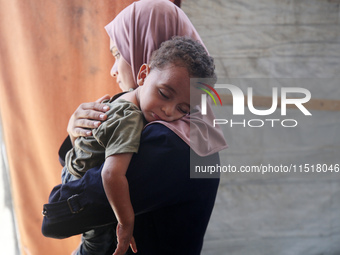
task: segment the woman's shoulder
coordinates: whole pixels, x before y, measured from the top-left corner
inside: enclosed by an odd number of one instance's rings
[[[143,133],[147,134],[148,135],[152,135],[156,136],[163,135],[173,136],[174,135],[176,136],[174,132],[166,126],[161,124],[157,122],[153,123],[152,122],[145,126]]]
[[[175,133],[169,128],[161,123],[156,122],[154,123],[149,123],[144,129],[142,133],[141,140],[141,142],[154,142],[160,146],[166,146],[179,149],[178,148],[186,150],[189,150],[189,146]]]

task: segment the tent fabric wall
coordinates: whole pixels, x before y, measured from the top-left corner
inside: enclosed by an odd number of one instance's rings
[[[43,237],[41,233],[42,205],[47,201],[50,190],[60,182],[60,167],[57,154],[59,146],[67,135],[66,130],[68,119],[80,103],[95,100],[105,94],[113,95],[119,91],[109,72],[114,60],[109,51],[109,39],[104,28],[118,13],[133,1],[85,1],[81,0],[67,1],[45,1],[41,0],[29,1],[14,0],[8,1],[0,0],[0,29],[1,33],[0,48],[0,106],[5,143],[7,150],[15,212],[18,224],[22,254],[68,254],[79,244],[79,237],[63,240],[56,240]]]
[[[273,128],[266,124],[262,127],[244,127],[240,125],[230,126],[230,119],[238,121],[262,118],[253,114],[246,107],[244,116],[233,116],[232,107],[223,103],[223,107],[216,107],[216,118],[229,120],[229,124],[221,125],[229,147],[220,153],[222,166],[235,166],[237,170],[241,166],[276,166],[293,164],[307,166],[322,164],[330,167],[339,164],[340,138],[340,111],[326,104],[338,104],[340,96],[339,82],[340,58],[340,10],[339,1],[316,0],[300,1],[262,0],[223,0],[185,0],[182,7],[198,31],[210,53],[214,57],[217,70],[218,84],[236,84],[246,96],[249,87],[254,89],[254,97],[270,97],[272,103],[271,91],[273,87],[302,87],[311,91],[313,105],[305,105],[313,116],[306,116],[298,109],[287,109],[287,117],[281,116],[280,109],[266,118],[281,119],[290,118],[298,120],[299,124],[294,128],[281,128],[278,124]],[[313,172],[302,173],[222,173],[220,184],[214,209],[206,234],[202,254],[207,255],[225,254],[232,255],[317,255],[321,254],[340,255],[340,172]],[[228,90],[216,90],[221,96]],[[264,109],[269,109],[268,104]]]

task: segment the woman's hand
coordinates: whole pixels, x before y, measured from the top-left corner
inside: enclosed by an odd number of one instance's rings
[[[128,226],[124,226],[120,223],[118,221],[117,229],[116,231],[118,244],[116,249],[113,255],[124,255],[128,249],[129,245],[134,253],[137,253],[137,249],[135,241],[133,235],[132,237],[133,228],[133,224]]]
[[[86,137],[92,135],[91,129],[98,127],[102,123],[100,122],[107,119],[105,112],[109,110],[108,106],[100,103],[106,99],[110,99],[110,95],[105,95],[94,102],[88,103],[82,103],[76,110],[72,115],[70,119],[68,125],[67,130],[73,145],[76,138],[80,136]]]

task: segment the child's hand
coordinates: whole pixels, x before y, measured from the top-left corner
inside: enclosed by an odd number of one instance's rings
[[[133,235],[132,237],[133,231],[133,225],[131,226],[124,226],[120,223],[118,223],[117,228],[117,238],[118,244],[116,249],[113,255],[124,255],[128,249],[129,245],[134,253],[137,253],[137,249],[135,241]]]

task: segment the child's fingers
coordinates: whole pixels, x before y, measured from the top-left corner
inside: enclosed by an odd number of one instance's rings
[[[116,249],[113,255],[124,255],[128,249],[129,245],[129,243],[118,242],[117,248]]]
[[[130,242],[130,246],[133,252],[136,253],[137,253],[137,249],[136,244],[134,237],[132,237]]]
[[[116,230],[117,236],[117,241],[118,243],[115,251],[113,255],[124,255],[126,252],[128,250],[131,239],[132,233],[129,232],[133,232],[124,228],[122,224],[118,223]]]

